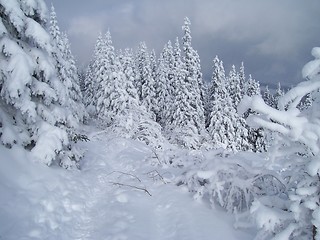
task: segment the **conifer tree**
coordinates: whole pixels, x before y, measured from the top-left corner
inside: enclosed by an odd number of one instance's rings
[[[277,88],[273,97],[275,104],[275,108],[278,109],[278,102],[280,98],[284,95],[284,91],[281,87],[281,83],[279,81]]]
[[[234,65],[232,65],[232,69],[230,70],[228,78],[227,90],[230,94],[234,108],[236,109],[242,98],[243,97],[241,87],[239,74],[238,74]]]
[[[102,120],[102,122],[108,125],[112,123],[116,115],[116,109],[110,110],[113,108],[115,108],[114,103],[119,98],[123,92],[116,92],[114,88],[117,84],[119,87],[123,87],[124,85],[123,75],[120,62],[118,58],[116,57],[115,52],[113,45],[110,31],[107,31],[100,45],[100,49],[97,56],[95,64],[95,78],[97,82],[97,87],[96,96],[97,102],[96,109],[98,116],[98,118]],[[125,92],[125,89],[121,90]]]
[[[70,46],[69,41],[66,34],[60,34],[59,28],[55,19],[56,14],[52,5],[51,12],[51,29],[55,30],[50,32],[53,39],[53,43],[55,47],[54,55],[53,55],[56,61],[56,68],[60,79],[65,86],[65,105],[70,108],[74,116],[78,121],[83,122],[85,114],[84,106],[82,103],[82,95],[80,90],[79,81],[77,70],[74,59],[70,50]],[[52,34],[56,34],[55,36]],[[56,26],[53,25],[56,24]]]
[[[138,94],[140,98],[141,103],[146,107],[147,111],[148,111],[153,115],[153,119],[155,119],[156,106],[155,89],[155,84],[154,80],[152,76],[152,72],[150,58],[146,44],[142,41],[139,46],[137,57],[137,73],[136,84],[135,84],[138,90]]]
[[[245,94],[245,84],[247,81],[246,77],[245,72],[244,62],[241,62],[241,65],[239,71],[239,77],[240,85],[241,95],[241,99]]]
[[[213,107],[214,102],[217,95],[226,96],[227,92],[220,92],[227,89],[222,89],[218,86],[221,86],[225,80],[225,72],[223,64],[223,62],[216,56],[213,61],[213,70],[211,82],[208,85],[208,89],[207,91],[208,93],[206,109],[206,127],[208,128],[209,125],[211,120],[210,117]]]
[[[259,82],[252,78],[252,74],[251,76],[250,74],[248,79],[244,84],[244,89],[245,95],[250,96],[261,95],[261,91]]]
[[[85,83],[84,102],[88,112],[91,117],[97,117],[97,94],[99,86],[97,80],[97,71],[100,71],[101,64],[103,64],[101,58],[105,53],[105,49],[104,45],[103,36],[100,32],[95,45],[93,56],[87,68],[85,78]]]
[[[213,62],[213,71],[211,87],[209,91],[209,98],[212,104],[210,107],[210,113],[208,121],[208,131],[210,136],[212,137],[213,143],[215,147],[220,147],[231,150],[231,151],[246,150],[249,148],[248,139],[247,141],[248,134],[245,123],[244,119],[237,114],[230,92],[232,90],[228,90],[227,85],[230,82],[226,78],[224,69],[222,61],[216,56]]]
[[[248,132],[248,141],[250,145],[251,150],[255,152],[263,152],[267,150],[267,144],[268,146],[267,139],[267,132],[262,128],[253,128],[249,126],[247,126]],[[249,79],[245,82],[244,87],[244,91],[245,95],[250,97],[257,96],[261,96],[261,91],[259,82],[254,79],[253,79],[251,75],[249,75]],[[249,115],[254,113],[253,111],[249,109],[243,115],[245,119],[249,116]]]
[[[204,114],[203,99],[203,83],[201,70],[200,63],[200,59],[198,53],[193,49],[191,40],[192,40],[190,27],[191,23],[189,19],[185,17],[184,24],[182,28],[184,34],[182,39],[183,43],[184,61],[184,65],[186,73],[185,79],[184,81],[187,92],[186,92],[190,107],[189,111],[193,119],[194,127],[196,127],[199,135],[204,134],[205,124]]]
[[[57,164],[66,168],[79,167],[78,162],[81,155],[71,144],[76,132],[71,128],[72,122],[69,117],[72,113],[65,105],[66,99],[64,95],[65,86],[60,80],[54,67],[55,61],[53,57],[54,48],[52,47],[50,34],[46,30],[46,6],[42,0],[35,0],[33,5],[28,1],[10,0],[12,1],[0,1],[1,31],[0,47],[1,51],[0,78],[0,89],[1,113],[0,121],[1,143],[10,148],[14,145],[20,145],[31,151],[33,158],[48,165]]]
[[[83,122],[87,114],[83,103],[82,102],[82,94],[80,89],[80,85],[78,71],[75,61],[70,48],[70,44],[68,38],[66,34],[60,32],[54,7],[52,4],[51,8],[50,19],[50,32],[54,48],[53,52],[53,56],[56,62],[55,66],[58,73],[58,76],[63,84],[65,85],[64,94],[65,98],[63,103],[72,111],[73,115],[77,122]]]
[[[277,104],[276,103],[273,95],[270,91],[268,85],[267,87],[266,85],[265,90],[262,96],[264,100],[265,103],[270,106],[274,108],[278,107],[277,106]]]
[[[196,149],[200,147],[203,140],[199,133],[193,118],[192,113],[194,110],[191,105],[189,97],[190,92],[189,91],[187,82],[185,81],[187,73],[183,62],[181,58],[181,51],[178,40],[177,38],[173,51],[173,56],[174,58],[170,61],[174,60],[170,76],[170,82],[169,86],[172,86],[172,107],[169,108],[166,115],[165,132],[170,142],[186,148],[192,149]]]
[[[174,69],[174,61],[175,61],[173,53],[173,48],[170,40],[164,47],[164,48],[159,59],[159,64],[157,69],[156,78],[156,87],[157,109],[157,120],[164,128],[167,121],[168,113],[172,107],[173,95],[173,91],[172,87],[174,74],[175,74]]]

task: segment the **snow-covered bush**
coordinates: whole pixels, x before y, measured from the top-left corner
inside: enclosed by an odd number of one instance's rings
[[[213,208],[217,205],[221,206],[229,212],[242,212],[250,208],[254,200],[258,197],[271,196],[281,198],[286,197],[286,185],[282,179],[275,172],[269,171],[261,171],[263,165],[265,161],[262,157],[247,153],[242,156],[239,154],[231,156],[226,156],[223,149],[217,152],[207,153],[211,155],[199,165],[188,170],[185,173],[181,178],[178,178],[178,184],[185,184],[192,193],[196,199],[201,198],[209,200]]]
[[[257,204],[252,207],[251,211],[257,213],[261,211],[265,212],[265,216],[275,211],[281,210],[282,214],[273,215],[274,221],[273,227],[266,227],[261,223],[259,215],[254,214],[252,215],[259,228],[261,229],[260,234],[269,238],[273,236],[278,239],[283,236],[286,237],[280,239],[320,239],[320,202],[319,198],[320,192],[320,183],[319,179],[320,169],[320,125],[319,102],[320,98],[319,94],[320,84],[320,48],[312,48],[312,54],[316,59],[306,64],[302,70],[302,74],[306,81],[302,82],[292,89],[279,99],[278,106],[279,110],[271,107],[266,104],[261,97],[246,98],[238,109],[243,112],[250,108],[260,115],[250,115],[247,122],[252,126],[262,127],[278,133],[278,142],[277,147],[272,153],[270,167],[277,170],[280,174],[289,173],[286,177],[290,182],[291,186],[287,189],[290,202],[289,208],[285,210],[287,214],[290,214],[290,219],[283,217],[284,210],[273,204],[265,206]],[[302,112],[298,108],[300,103],[310,92],[313,96],[314,102],[308,109]],[[277,169],[277,165],[282,167]]]

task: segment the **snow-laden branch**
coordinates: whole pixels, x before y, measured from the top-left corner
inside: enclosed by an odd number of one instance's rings
[[[315,153],[319,153],[320,126],[319,122],[313,119],[309,119],[300,113],[300,111],[296,108],[285,110],[278,110],[271,107],[266,104],[260,96],[256,96],[252,97],[245,97],[239,106],[238,111],[242,113],[249,109],[251,109],[259,115],[252,115],[247,118],[247,123],[253,127],[262,127],[268,129],[272,131],[278,132],[288,137],[294,141],[301,142],[307,146]]]
[[[279,101],[278,105],[280,110],[275,109],[267,105],[260,96],[248,97],[244,97],[238,108],[239,113],[243,113],[249,109],[253,110],[253,111],[258,114],[249,116],[247,120],[248,124],[254,127],[261,127],[278,132],[289,138],[292,142],[299,142],[309,147],[314,154],[319,153],[320,125],[320,118],[314,114],[305,115],[298,110],[297,106],[303,97],[310,93],[315,92],[320,88],[320,48],[313,48],[312,53],[316,60],[311,61],[305,65],[302,71],[303,76],[308,80],[299,84],[283,96]]]

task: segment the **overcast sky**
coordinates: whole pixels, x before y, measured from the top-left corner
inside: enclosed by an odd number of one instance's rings
[[[226,72],[230,71],[230,67],[233,63],[238,67],[243,60],[246,72],[251,75],[262,84],[272,85],[280,81],[282,85],[291,86],[301,81],[301,69],[306,62],[312,59],[310,52],[313,46],[320,46],[320,0],[314,0],[177,0],[45,0],[49,7],[53,2],[57,14],[60,28],[68,33],[72,46],[72,50],[80,65],[87,63],[91,57],[98,34],[109,29],[112,35],[114,45],[117,49],[126,47],[135,48],[140,41],[145,41],[150,50],[154,48],[158,55],[168,40],[174,41],[177,36],[181,39],[182,33],[181,27],[184,17],[188,16],[192,23],[191,28],[193,40],[193,46],[198,52],[201,58],[202,68],[204,78],[210,79],[212,71],[211,67],[213,58],[217,55],[225,64]]]

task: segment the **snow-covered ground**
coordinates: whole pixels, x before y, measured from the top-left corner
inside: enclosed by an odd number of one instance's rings
[[[18,149],[8,150],[0,145],[0,239],[60,239],[103,239],[107,240],[162,239],[196,240],[215,239],[254,239],[254,233],[239,231],[233,228],[233,218],[222,211],[211,209],[206,203],[199,201],[194,201],[186,188],[177,186],[171,181],[174,177],[174,171],[152,163],[153,152],[142,143],[127,139],[111,137],[102,131],[90,129],[89,142],[79,144],[87,150],[81,171],[67,171],[57,167],[49,168],[40,164],[30,162],[24,152]]]

